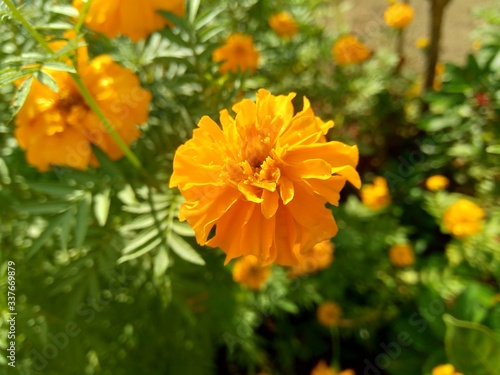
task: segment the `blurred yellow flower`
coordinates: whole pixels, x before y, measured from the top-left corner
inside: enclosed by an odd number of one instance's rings
[[[171,22],[157,12],[160,10],[168,11],[180,17],[184,16],[185,12],[185,0],[146,0],[142,1],[132,0],[93,0],[85,19],[85,24],[90,28],[105,35],[110,38],[114,38],[120,35],[125,35],[135,42],[143,39],[155,31],[160,30],[166,26],[171,25]],[[84,0],[73,0],[73,6],[81,11],[85,3]]]
[[[400,29],[404,28],[409,25],[412,21],[414,17],[414,11],[412,7],[408,4],[402,3],[395,3],[387,8],[384,14],[384,19],[387,25],[395,28]]]
[[[17,115],[15,135],[21,148],[26,150],[27,161],[43,172],[49,170],[51,165],[66,166],[85,170],[89,164],[98,165],[97,160],[91,151],[91,144],[98,146],[113,160],[121,158],[124,154],[105,129],[96,115],[88,106],[70,75],[65,72],[47,70],[46,73],[51,75],[60,90],[56,93],[35,79],[27,99]],[[84,83],[107,118],[124,141],[128,146],[141,135],[137,126],[148,119],[148,110],[151,94],[140,86],[139,79],[130,71],[113,62],[110,56],[102,55],[89,62],[80,64],[79,72]]]
[[[429,39],[426,37],[420,37],[416,40],[415,45],[418,49],[423,49],[429,46]]]
[[[386,179],[382,177],[375,177],[373,183],[364,186],[361,191],[361,199],[364,204],[373,210],[377,210],[381,209],[385,207],[391,203],[391,199]]]
[[[482,231],[485,217],[486,215],[483,209],[474,203],[466,199],[459,199],[449,207],[447,209],[444,214],[443,221],[444,226],[448,232],[457,237],[467,237],[478,233]]]
[[[253,290],[260,290],[269,278],[271,274],[271,266],[262,266],[257,257],[250,255],[241,258],[236,261],[232,270],[233,280]]]
[[[310,274],[329,267],[333,260],[334,244],[328,240],[317,244],[311,249],[302,254],[297,253],[298,262],[299,263],[291,268],[288,274],[289,277],[294,277],[302,275]]]
[[[298,32],[298,28],[296,22],[289,13],[285,12],[281,12],[271,15],[268,22],[270,26],[274,31],[277,35],[286,38],[290,38],[294,36]]]
[[[225,44],[216,49],[212,55],[213,62],[223,62],[220,66],[220,71],[222,74],[229,72],[237,73],[239,70],[243,72],[249,70],[253,72],[257,69],[259,58],[259,54],[255,47],[251,36],[238,33],[234,33],[227,38]]]
[[[435,191],[442,190],[446,189],[449,185],[449,179],[446,177],[442,175],[433,175],[426,180],[425,183],[426,188],[431,191]]]
[[[304,98],[304,110],[294,115],[292,100],[296,94],[275,96],[262,88],[256,95],[256,103],[246,98],[232,107],[237,117],[232,117],[226,109],[220,112],[221,129],[213,120],[206,116],[202,118],[193,133],[193,138],[178,148],[175,155],[170,187],[177,186],[186,200],[181,207],[179,216],[181,220],[187,220],[194,230],[199,244],[219,247],[227,254],[226,261],[245,255],[255,255],[263,264],[276,263],[283,265],[294,265],[298,263],[297,254],[310,249],[316,244],[329,239],[337,233],[337,227],[331,211],[324,206],[326,202],[337,205],[340,191],[347,180],[358,188],[361,182],[355,169],[358,159],[358,149],[339,142],[326,142],[325,134],[333,125],[332,121],[325,122],[315,116],[308,100]],[[209,234],[215,226],[215,234],[209,239]]]
[[[337,326],[340,322],[342,314],[342,310],[341,310],[340,306],[333,302],[329,301],[323,303],[318,307],[317,312],[317,316],[319,323],[327,327],[332,327]]]
[[[460,373],[456,372],[455,368],[453,365],[449,364],[445,364],[437,366],[432,370],[432,375],[463,375]]]
[[[472,50],[476,52],[480,49],[482,44],[481,40],[480,40],[477,39],[472,42]]]
[[[392,246],[389,250],[389,257],[392,264],[397,267],[406,267],[411,266],[414,262],[414,253],[412,247],[408,244],[397,244]]]
[[[345,65],[361,63],[371,57],[372,51],[363,43],[359,40],[356,36],[347,34],[342,36],[337,39],[332,48],[332,52],[334,60],[338,65]]]

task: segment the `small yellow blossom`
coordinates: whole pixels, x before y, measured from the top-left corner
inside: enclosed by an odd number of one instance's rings
[[[418,49],[423,49],[428,47],[429,45],[429,39],[426,37],[420,37],[416,40],[415,45]]]
[[[433,175],[426,180],[425,183],[426,188],[431,191],[435,191],[442,190],[446,189],[449,185],[449,179],[446,177],[442,175]]]
[[[472,50],[476,52],[481,48],[482,43],[481,41],[476,39],[472,43]]]
[[[442,365],[436,366],[432,371],[432,375],[464,375],[462,374],[457,372],[454,366],[450,364],[444,364]]]
[[[317,316],[319,323],[327,327],[332,327],[338,325],[341,319],[342,311],[339,305],[330,301],[328,301],[323,303],[318,307],[317,312]]]
[[[391,203],[391,199],[386,179],[382,177],[375,177],[373,183],[364,186],[361,191],[361,196],[362,202],[372,210],[378,210],[384,208]]]
[[[248,71],[254,72],[257,68],[259,59],[259,54],[255,47],[251,36],[238,33],[234,33],[227,38],[224,44],[215,50],[212,55],[213,62],[222,62],[219,69],[221,73],[233,72],[234,73]]]
[[[454,203],[444,212],[443,223],[447,231],[456,237],[465,237],[474,235],[481,232],[484,224],[485,212],[480,206],[466,199],[459,199]]]
[[[246,286],[251,289],[256,290],[260,290],[269,278],[271,274],[271,270],[270,266],[262,266],[257,257],[250,255],[241,258],[236,261],[233,268],[232,272],[234,281]]]
[[[289,13],[285,12],[280,12],[274,14],[270,17],[268,22],[270,26],[278,36],[285,38],[290,38],[297,34],[298,30],[297,24],[293,18]]]
[[[408,4],[402,3],[395,3],[387,8],[384,14],[384,19],[386,24],[394,28],[400,29],[404,28],[409,25],[412,21],[414,17],[414,11],[412,7]]]
[[[392,264],[397,267],[404,267],[411,266],[414,262],[414,253],[412,247],[408,244],[396,244],[389,249],[389,257]]]
[[[366,60],[371,57],[372,51],[363,43],[359,40],[356,36],[347,34],[342,36],[337,39],[332,48],[332,52],[334,60],[338,65],[347,65],[360,63]]]

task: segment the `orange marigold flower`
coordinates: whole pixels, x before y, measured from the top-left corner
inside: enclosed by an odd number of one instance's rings
[[[456,372],[456,370],[454,366],[450,364],[445,364],[437,366],[432,370],[432,375],[463,375],[460,373]]]
[[[337,65],[345,65],[361,63],[371,57],[372,51],[354,35],[343,35],[337,39],[332,48],[333,57]]]
[[[435,75],[433,83],[433,89],[437,91],[441,90],[443,83],[443,76],[445,72],[445,65],[441,63],[437,63],[435,69]]]
[[[400,29],[404,28],[411,23],[414,17],[414,10],[409,4],[401,3],[395,3],[387,8],[384,14],[384,19],[387,25],[395,28]]]
[[[289,277],[294,277],[302,275],[310,274],[329,267],[333,260],[334,244],[328,240],[317,244],[311,249],[301,254],[297,254],[298,264],[291,268],[288,274]]]
[[[187,220],[194,230],[199,244],[219,247],[227,254],[226,262],[239,256],[253,254],[264,264],[275,263],[283,265],[297,265],[297,254],[310,249],[316,244],[336,235],[337,227],[331,211],[325,207],[326,201],[337,206],[340,192],[347,180],[357,187],[361,186],[359,176],[355,169],[358,159],[358,149],[339,142],[326,142],[325,134],[333,125],[332,121],[324,122],[315,116],[308,100],[304,98],[304,109],[295,115],[292,100],[296,94],[275,96],[262,88],[256,95],[256,103],[246,98],[232,107],[237,116],[232,117],[226,109],[220,112],[221,129],[213,120],[206,116],[201,119],[191,139],[178,149],[174,158],[174,170],[170,182],[170,187],[178,187],[186,200],[181,207],[179,216],[181,220]],[[209,233],[215,225],[215,235],[208,240]]]
[[[389,249],[389,257],[392,264],[397,267],[404,267],[411,266],[414,262],[414,253],[412,247],[408,244],[396,244]]]
[[[296,22],[289,13],[285,12],[281,12],[273,14],[270,18],[268,22],[270,26],[275,32],[278,35],[285,38],[290,38],[294,36],[298,32],[298,28]]]
[[[258,65],[259,58],[259,54],[255,47],[251,36],[238,33],[236,33],[229,36],[226,40],[225,44],[216,49],[212,55],[213,62],[222,62],[219,69],[221,73],[225,74],[229,71],[235,73],[239,71],[255,71]]]
[[[79,169],[86,169],[89,163],[97,166],[97,161],[91,150],[91,143],[99,146],[111,159],[115,160],[123,156],[122,151],[107,132],[94,112],[90,110],[73,80],[67,72],[53,71],[46,69],[46,73],[50,74],[57,84],[59,89],[57,93],[35,79],[25,103],[17,115],[15,135],[21,147],[26,150],[27,161],[43,172],[49,170],[51,165],[67,166]],[[147,120],[149,103],[151,98],[150,92],[140,87],[138,78],[130,71],[113,62],[110,56],[102,55],[89,62],[80,64],[80,76],[105,115],[127,145],[139,137],[140,133],[137,126]]]
[[[361,191],[361,198],[363,203],[367,206],[373,210],[378,210],[383,208],[390,204],[391,200],[387,183],[386,179],[382,177],[375,177],[373,184],[369,184],[364,186]]]
[[[327,327],[332,327],[338,325],[341,319],[342,313],[340,306],[333,302],[329,301],[323,303],[318,307],[317,312],[317,316],[319,323]]]
[[[259,291],[269,278],[271,274],[271,266],[262,266],[257,257],[250,255],[237,259],[234,265],[232,273],[234,281],[246,286],[251,289]]]
[[[485,212],[481,207],[466,199],[459,199],[449,207],[444,213],[443,222],[444,226],[448,232],[457,237],[467,237],[481,232],[484,224]]]
[[[110,38],[114,38],[120,35],[125,35],[135,42],[143,39],[155,31],[160,30],[166,26],[172,26],[171,22],[157,12],[161,10],[170,12],[180,17],[184,16],[185,12],[185,0],[146,0],[142,1],[132,0],[94,0],[89,9],[85,19],[85,24],[90,28],[105,35]],[[79,10],[83,8],[85,2],[82,0],[73,0],[73,6]]]
[[[442,175],[434,175],[430,177],[425,181],[426,188],[431,191],[435,191],[442,190],[446,189],[449,185],[449,179],[446,177]]]

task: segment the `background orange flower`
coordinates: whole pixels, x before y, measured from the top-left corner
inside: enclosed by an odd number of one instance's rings
[[[85,19],[85,22],[88,27],[105,35],[110,38],[114,38],[119,35],[123,35],[127,36],[134,41],[138,41],[144,38],[153,32],[161,29],[166,26],[172,23],[158,13],[158,10],[164,10],[181,17],[185,14],[185,0],[145,0],[141,1],[131,0],[93,0]],[[73,0],[73,6],[79,10],[81,10],[84,4],[84,0]]]
[[[231,72],[236,73],[239,71],[243,72],[249,70],[253,72],[257,69],[259,58],[259,54],[255,47],[251,36],[238,33],[236,33],[229,36],[221,47],[217,48],[213,53],[212,58],[214,62],[222,62],[219,69],[221,73]]]

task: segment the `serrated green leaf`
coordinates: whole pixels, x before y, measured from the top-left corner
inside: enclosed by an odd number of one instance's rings
[[[105,225],[108,217],[110,205],[110,189],[108,188],[103,191],[99,193],[94,196],[94,213],[98,222],[101,227]]]
[[[49,23],[44,25],[40,25],[35,28],[38,30],[69,30],[73,28],[73,25],[69,23],[65,22],[52,22],[54,23]]]
[[[486,327],[479,324],[456,319],[446,313],[443,317],[446,325],[446,334],[445,343],[446,351],[451,363],[460,370],[463,374],[480,375],[496,375],[500,374],[500,336]]]
[[[46,73],[40,70],[39,71],[35,73],[35,77],[37,78],[39,82],[48,87],[54,92],[57,93],[59,90],[57,83],[53,78],[53,77]]]
[[[35,255],[45,243],[49,240],[51,236],[54,232],[63,222],[67,217],[66,213],[58,215],[52,219],[44,230],[38,238],[34,241],[32,245],[27,251],[26,256],[28,259]]]
[[[21,108],[24,104],[29,94],[33,80],[33,76],[31,76],[21,83],[21,84],[16,92],[13,102],[12,109],[13,107],[13,116],[17,115],[17,114]]]
[[[172,250],[180,257],[185,260],[191,263],[201,265],[205,265],[205,262],[201,256],[192,248],[190,244],[186,242],[183,238],[174,233],[172,233],[168,236],[167,241]]]
[[[155,224],[155,219],[150,213],[146,213],[148,214],[141,215],[128,224],[123,225],[120,229],[123,232],[129,232],[143,229],[151,227]],[[157,220],[161,222],[165,219],[168,214],[167,210],[157,213]]]
[[[50,182],[27,182],[28,187],[33,190],[46,194],[54,196],[62,196],[60,197],[72,195],[80,191],[76,189],[76,188],[64,185],[60,183]]]
[[[161,242],[162,242],[160,238],[156,238],[156,239],[149,243],[145,246],[140,249],[139,251],[125,255],[119,258],[117,262],[119,264],[130,260],[135,259],[151,251],[161,244]]]
[[[59,62],[47,62],[43,64],[43,68],[49,69],[57,71],[60,71],[72,73],[76,73],[76,70],[72,67],[66,64]]]
[[[187,10],[188,18],[191,23],[194,23],[195,19],[199,9],[200,4],[200,0],[188,0],[187,3]]]
[[[166,249],[162,247],[163,248],[160,248],[158,252],[154,258],[154,272],[155,276],[159,277],[163,275],[168,267],[170,262],[169,263],[169,258],[168,253]]]
[[[73,226],[74,208],[71,208],[63,214],[65,217],[62,222],[61,227],[60,239],[61,247],[64,251],[68,248],[68,244],[69,234],[72,224]]]
[[[20,71],[19,70],[5,71],[5,73],[0,73],[0,87],[1,87],[13,84],[14,82],[32,74],[37,71],[38,68],[33,68],[29,69],[24,69]]]
[[[49,7],[50,12],[58,14],[66,15],[67,16],[76,18],[80,15],[77,9],[73,7],[68,5],[64,6],[60,5],[51,5],[50,9]]]
[[[90,213],[91,207],[92,197],[90,193],[86,193],[83,198],[78,205],[78,209],[76,217],[75,234],[75,248],[80,248],[83,246],[86,236],[90,220]]]
[[[50,202],[38,203],[30,203],[22,204],[18,206],[18,210],[21,211],[36,215],[45,214],[51,214],[63,212],[71,207],[72,203],[67,201],[48,201]]]
[[[196,30],[200,30],[201,29],[205,26],[211,23],[224,9],[223,7],[219,7],[212,10],[206,14],[201,17],[200,18],[200,19],[196,21],[195,25],[194,25]]]
[[[500,145],[491,145],[493,146],[489,146],[486,148],[486,152],[496,154],[500,154]]]
[[[193,237],[195,234],[192,228],[187,223],[174,221],[172,224],[172,227],[171,227],[173,231],[181,236],[188,237]]]
[[[122,253],[126,254],[141,248],[145,245],[150,241],[154,239],[160,239],[160,235],[156,227],[152,226],[136,235],[132,240],[128,242],[127,246],[123,249]]]

